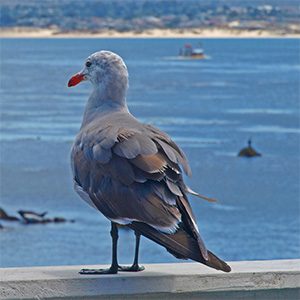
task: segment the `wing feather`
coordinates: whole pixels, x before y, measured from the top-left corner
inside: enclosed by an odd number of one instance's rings
[[[176,231],[182,221],[185,227],[191,236],[196,239],[203,257],[207,260],[207,251],[199,234],[198,228],[190,206],[185,195],[186,187],[183,182],[180,166],[181,165],[187,174],[190,174],[190,168],[182,151],[167,135],[152,127],[143,126],[140,130],[108,125],[104,129],[100,130],[95,126],[84,132],[75,143],[73,154],[75,163],[74,173],[76,181],[89,196],[92,202],[104,215],[112,220],[122,220],[129,223],[135,221],[145,223],[162,232],[171,233]]]
[[[92,147],[92,158],[96,160],[98,162],[104,164],[109,162],[112,156],[112,153],[110,149],[105,149],[101,144],[97,144]],[[83,149],[87,148],[91,148],[89,147],[86,147]]]
[[[152,155],[156,153],[157,153],[157,148],[155,143],[149,138],[139,133],[135,133],[128,137],[129,138],[124,139],[119,142],[113,147],[113,151],[118,155],[125,158],[132,159],[138,156],[139,155]],[[123,137],[122,133],[120,137]]]
[[[141,147],[137,139],[131,138],[128,139],[116,144],[113,149],[114,153],[120,156],[125,158],[132,159],[139,155],[139,154],[141,151]]]
[[[183,152],[176,144],[167,134],[154,127],[150,125],[144,125],[145,129],[152,133],[152,138],[162,147],[166,154],[170,159],[171,161],[176,162],[174,163],[179,162],[182,166],[184,170],[187,175],[191,176],[192,172],[188,162]]]
[[[158,153],[159,154],[151,155],[139,155],[135,158],[130,161],[131,163],[137,167],[145,172],[150,173],[162,173],[167,166],[167,162],[166,161],[162,155]]]

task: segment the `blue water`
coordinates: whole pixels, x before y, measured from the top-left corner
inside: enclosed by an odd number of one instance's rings
[[[73,192],[69,161],[69,153],[72,141],[80,125],[83,109],[91,87],[87,82],[72,89],[67,89],[66,84],[70,76],[81,69],[83,61],[90,53],[102,49],[114,50],[126,60],[130,74],[130,87],[128,101],[131,112],[141,120],[155,125],[168,132],[185,151],[191,163],[194,177],[186,179],[192,188],[202,193],[219,199],[218,204],[210,204],[196,198],[190,198],[202,234],[208,248],[226,260],[238,260],[299,258],[300,248],[300,187],[300,162],[299,89],[300,77],[299,40],[287,39],[216,39],[202,40],[209,59],[201,61],[183,61],[172,58],[187,40],[175,39],[1,39],[1,206],[11,214],[20,209],[26,209],[49,212],[49,217],[58,216],[75,219],[75,223],[36,225],[28,226],[17,223],[0,222],[6,227],[0,233],[0,266],[56,265],[110,263],[110,249],[109,222],[99,213],[90,208]],[[163,248],[144,238],[141,244],[141,261],[145,263],[178,261]],[[133,255],[133,235],[131,231],[121,230],[119,254],[121,263],[130,263]],[[245,146],[249,136],[253,139],[254,147],[264,155],[260,158],[246,159],[237,157],[238,151]]]

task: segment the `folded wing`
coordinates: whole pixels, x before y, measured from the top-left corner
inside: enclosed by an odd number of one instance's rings
[[[92,124],[80,131],[72,150],[72,155],[74,179],[76,189],[82,198],[102,212],[106,217],[113,221],[130,226],[145,236],[166,247],[169,252],[180,258],[190,258],[224,271],[229,271],[227,265],[207,250],[200,236],[196,221],[186,195],[187,188],[183,182],[181,166],[189,176],[191,171],[186,158],[181,150],[166,134],[151,126],[139,123],[134,119],[123,120],[121,116],[112,123],[105,121],[105,126],[101,124]]]

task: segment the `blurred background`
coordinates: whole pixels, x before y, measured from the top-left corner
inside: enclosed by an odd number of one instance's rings
[[[110,222],[99,213],[86,205],[73,190],[69,153],[72,143],[80,125],[84,107],[91,89],[90,83],[84,83],[73,89],[66,88],[70,76],[81,69],[85,58],[93,52],[104,49],[114,51],[123,57],[129,69],[130,87],[127,99],[130,110],[139,120],[157,126],[168,133],[184,150],[191,164],[193,176],[185,179],[194,190],[220,200],[213,204],[191,197],[190,201],[196,215],[199,227],[208,248],[226,260],[254,260],[299,258],[300,242],[300,155],[300,59],[299,20],[300,12],[297,1],[288,0],[170,1],[41,1],[1,0],[1,88],[1,110],[0,263],[0,267],[111,263]],[[142,263],[174,262],[178,261],[163,248],[142,237],[140,259]],[[131,263],[134,250],[134,234],[126,229],[120,231],[119,256],[121,263]],[[250,138],[253,148],[262,156],[250,157],[238,156],[239,151],[246,146]]]

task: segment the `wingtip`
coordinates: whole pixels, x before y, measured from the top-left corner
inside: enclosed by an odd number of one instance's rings
[[[231,268],[228,264],[223,261],[222,262],[222,268],[220,268],[220,270],[226,272],[227,273],[231,272],[232,269]]]
[[[212,252],[208,251],[209,256],[209,260],[206,262],[206,266],[207,265],[218,270],[220,270],[224,272],[229,273],[231,271],[231,267],[225,262],[219,258],[214,254]]]
[[[228,265],[224,268],[224,272],[227,272],[228,273],[232,271],[231,267]]]

